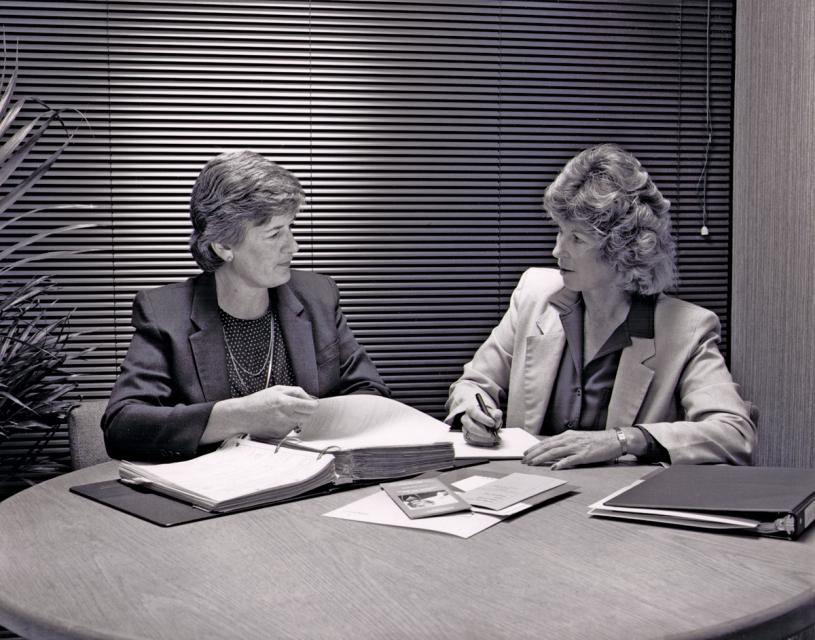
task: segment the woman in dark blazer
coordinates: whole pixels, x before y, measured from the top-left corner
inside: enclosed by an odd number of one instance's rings
[[[133,306],[134,335],[102,421],[108,454],[116,458],[162,462],[182,460],[212,449],[220,442],[242,432],[266,439],[285,435],[316,409],[320,397],[354,393],[390,394],[374,366],[345,323],[335,282],[324,275],[290,270],[291,261],[298,248],[291,228],[303,200],[303,191],[294,175],[254,152],[242,151],[223,153],[206,164],[193,187],[190,206],[193,231],[190,242],[192,254],[204,273],[187,280],[138,293]]]
[[[507,402],[506,424],[545,436],[526,452],[523,463],[552,464],[552,468],[607,462],[629,452],[645,459],[684,464],[749,462],[756,438],[755,426],[718,349],[720,326],[717,316],[709,310],[664,294],[675,282],[674,244],[669,213],[669,205],[634,155],[610,143],[584,150],[569,162],[544,194],[544,208],[560,229],[553,253],[560,269],[529,268],[516,287],[505,315],[450,389],[448,423],[460,422],[469,441],[487,447],[495,442],[494,428],[502,422],[501,404]],[[476,395],[481,394],[486,412],[480,408]]]

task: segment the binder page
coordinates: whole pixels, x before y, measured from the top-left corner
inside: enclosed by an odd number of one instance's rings
[[[295,444],[301,444],[315,450],[322,450],[331,446],[346,450],[359,448],[422,445],[448,441],[448,426],[440,421],[398,401],[375,395],[354,394],[321,399],[317,410],[301,425],[302,433],[297,437],[286,440]]]
[[[299,484],[317,475],[333,462],[333,457],[327,454],[318,460],[314,453],[282,448],[275,453],[275,446],[243,439],[232,439],[217,451],[186,461],[151,465],[123,462],[119,470],[123,480],[138,483],[151,483],[173,489],[184,495],[197,495],[216,503],[274,488]]]

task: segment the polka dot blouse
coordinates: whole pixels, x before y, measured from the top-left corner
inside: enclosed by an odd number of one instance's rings
[[[236,318],[219,308],[225,341],[228,378],[232,397],[241,397],[258,391],[264,388],[269,377],[268,385],[296,385],[295,378],[274,305],[271,304],[265,315],[255,319],[247,320]],[[268,368],[271,357],[271,370]]]

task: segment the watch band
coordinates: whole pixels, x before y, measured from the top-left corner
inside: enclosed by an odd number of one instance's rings
[[[621,448],[621,456],[628,454],[628,442],[626,436],[621,427],[613,427],[619,444]]]

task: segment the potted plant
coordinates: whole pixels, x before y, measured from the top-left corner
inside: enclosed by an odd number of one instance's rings
[[[60,313],[53,302],[56,285],[48,275],[22,276],[17,273],[21,266],[35,260],[60,257],[80,251],[54,251],[21,256],[21,250],[53,234],[94,226],[90,224],[73,224],[37,233],[0,249],[0,482],[20,482],[33,472],[57,472],[61,465],[42,452],[59,427],[64,424],[68,413],[76,403],[68,396],[76,387],[75,378],[66,367],[85,353],[74,353],[68,347],[72,335],[69,329],[70,314]],[[54,164],[69,144],[75,132],[67,130],[63,118],[71,109],[52,109],[38,100],[25,97],[14,100],[17,77],[17,64],[7,76],[4,62],[0,86],[0,238],[23,219],[45,209],[33,209],[14,215],[10,209]],[[54,125],[61,125],[66,137],[57,149],[31,170],[20,169],[45,132]],[[41,105],[43,112],[26,123],[17,122],[27,102]],[[64,205],[57,208],[91,208],[79,205]],[[15,434],[28,434],[24,439],[15,438]]]

